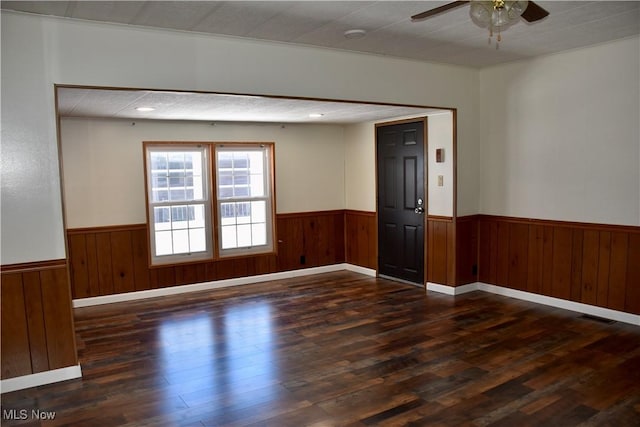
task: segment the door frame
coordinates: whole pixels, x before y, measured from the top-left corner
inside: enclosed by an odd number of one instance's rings
[[[424,181],[423,183],[425,191],[424,198],[425,211],[423,215],[423,243],[424,247],[423,254],[423,277],[420,286],[426,288],[427,269],[428,234],[427,220],[429,207],[428,204],[429,197],[428,176],[428,116],[417,116],[419,117],[375,123],[374,139],[375,153],[375,185],[376,207],[375,215],[376,231],[379,226],[379,215],[378,208],[379,190],[378,185],[379,181],[378,158],[378,128],[383,127],[409,123],[423,122],[423,159]],[[376,275],[379,276],[380,267],[379,262],[379,245],[380,239],[376,232]],[[418,284],[411,283],[413,286]]]

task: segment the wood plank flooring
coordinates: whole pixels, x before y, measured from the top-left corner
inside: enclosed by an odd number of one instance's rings
[[[427,292],[420,288],[346,272],[340,272],[224,289],[74,310],[83,378],[2,395],[3,425],[84,426],[403,426],[640,426],[640,327],[619,323],[608,324],[582,318],[579,314],[479,292],[453,297]],[[57,413],[53,421],[40,421],[30,418],[32,409]],[[28,419],[21,421],[7,419],[11,409],[28,411]]]

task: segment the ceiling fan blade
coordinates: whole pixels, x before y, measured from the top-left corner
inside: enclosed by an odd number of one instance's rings
[[[549,15],[549,12],[544,9],[532,1],[529,1],[527,7],[521,16],[524,19],[529,22],[534,22],[542,19]]]
[[[455,1],[450,3],[449,3],[439,7],[434,8],[418,14],[412,16],[411,19],[413,21],[417,21],[425,19],[430,17],[464,5],[471,1]]]

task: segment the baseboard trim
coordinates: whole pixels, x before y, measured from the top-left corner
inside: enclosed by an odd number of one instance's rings
[[[377,272],[376,270],[351,264],[345,263],[346,264],[342,264],[343,269],[346,270],[353,272],[358,273],[372,277],[377,277]]]
[[[557,298],[521,291],[484,283],[478,283],[478,289],[482,291],[546,305],[581,313],[640,326],[640,315],[623,312],[615,310]]]
[[[503,287],[479,282],[457,287],[454,287],[432,283],[427,283],[427,289],[432,291],[454,296],[473,291],[480,291],[513,298],[581,313],[630,324],[640,326],[640,315],[633,314],[596,306],[566,300]]]
[[[77,365],[61,368],[23,376],[1,380],[0,383],[0,393],[6,393],[34,387],[73,379],[82,378],[82,372],[80,364]]]
[[[427,290],[454,296],[478,290],[476,283],[464,285],[456,287],[438,284],[437,283],[427,282],[426,287]]]
[[[229,279],[155,289],[102,296],[77,299],[73,300],[73,307],[78,308],[129,301],[201,291],[271,281],[324,273],[346,270],[375,277],[376,271],[370,269],[350,264],[343,263],[331,265],[295,270]]]

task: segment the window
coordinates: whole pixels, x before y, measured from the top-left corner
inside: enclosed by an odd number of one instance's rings
[[[151,146],[146,149],[147,161],[147,182],[151,256],[152,264],[162,264],[178,262],[185,260],[203,259],[212,258],[211,230],[210,223],[211,202],[208,189],[207,147],[199,146]]]
[[[216,256],[221,257],[273,252],[274,222],[272,144],[223,144],[145,143],[147,196],[151,265],[162,265],[193,261],[212,260]],[[210,162],[211,152],[215,157],[215,162]]]
[[[218,226],[220,231],[218,244],[220,256],[239,254],[269,252],[273,249],[272,234],[272,213],[270,167],[270,148],[265,146],[244,147],[240,146],[216,146],[217,196]]]

